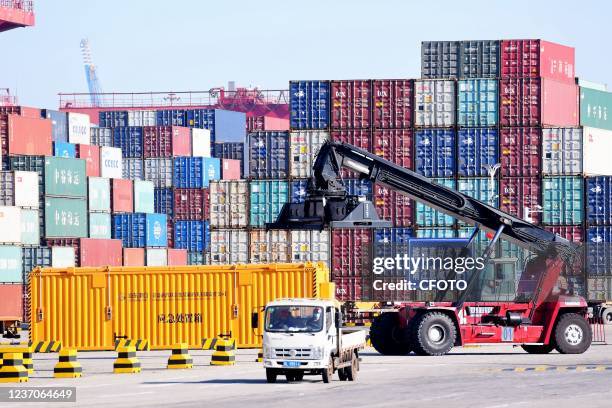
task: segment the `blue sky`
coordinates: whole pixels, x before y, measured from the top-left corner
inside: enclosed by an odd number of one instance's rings
[[[79,46],[80,38],[89,37],[104,92],[127,91],[205,90],[234,80],[239,84],[271,89],[284,89],[290,79],[411,78],[420,76],[420,42],[424,40],[521,38],[542,38],[576,47],[576,73],[585,79],[612,84],[612,29],[609,19],[612,7],[607,1],[466,0],[462,1],[328,0],[293,1],[289,0],[172,0],[35,0],[37,24],[34,28],[18,29],[0,34],[0,87],[11,87],[23,104],[53,108],[58,106],[57,92],[87,92]]]

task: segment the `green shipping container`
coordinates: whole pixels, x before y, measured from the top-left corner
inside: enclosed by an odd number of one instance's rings
[[[542,179],[543,211],[543,223],[549,225],[580,225],[583,220],[583,181],[581,177],[546,177]]]
[[[89,212],[110,212],[110,181],[108,178],[94,177],[88,177],[88,185],[89,189],[88,192]]]
[[[134,212],[149,213],[154,213],[154,184],[152,181],[134,180]]]
[[[22,251],[20,247],[14,246],[0,246],[0,283],[22,283]]]
[[[585,126],[598,128],[612,130],[612,93],[581,87],[580,90],[580,125]]]
[[[89,238],[106,239],[111,239],[111,217],[110,213],[89,213]]]
[[[36,246],[40,244],[40,226],[39,211],[37,210],[21,209],[21,243],[24,245],[31,245]]]
[[[289,200],[289,186],[287,181],[273,180],[267,181],[252,181],[250,185],[250,225],[254,227],[258,226],[262,226],[266,223],[272,222],[276,220],[280,211],[283,206]]]
[[[65,197],[74,197],[85,198],[87,194],[86,164],[85,160],[69,158],[55,157],[45,157],[44,176],[45,195]]]
[[[87,210],[87,202],[85,199],[45,197],[45,237],[70,237],[74,238],[87,237],[88,233]]]

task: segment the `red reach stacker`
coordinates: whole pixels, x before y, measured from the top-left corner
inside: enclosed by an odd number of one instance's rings
[[[329,226],[343,228],[391,228],[390,222],[379,219],[373,204],[362,197],[349,195],[339,172],[344,167],[359,174],[361,178],[385,186],[475,227],[465,251],[470,251],[480,230],[493,236],[482,256],[489,261],[496,243],[501,239],[517,244],[535,254],[526,262],[511,301],[484,301],[477,297],[471,297],[482,278],[478,270],[473,271],[467,280],[467,288],[448,301],[448,294],[440,291],[438,297],[424,302],[405,302],[393,313],[383,313],[373,321],[370,332],[372,345],[382,354],[397,355],[413,352],[423,355],[442,355],[450,351],[452,347],[470,344],[518,344],[528,353],[543,354],[556,349],[561,353],[582,353],[590,347],[592,336],[587,304],[584,298],[574,295],[560,283],[563,271],[574,265],[578,252],[573,244],[563,238],[466,195],[438,184],[416,173],[349,144],[337,142],[328,142],[322,146],[315,161],[313,174],[308,183],[306,200],[302,203],[285,204],[276,222],[267,225],[268,228],[321,229]]]

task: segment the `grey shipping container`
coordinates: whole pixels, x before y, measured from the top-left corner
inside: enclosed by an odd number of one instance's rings
[[[211,231],[211,246],[210,253],[211,259],[210,264],[220,264],[247,263],[249,256],[248,232],[245,230],[221,230]]]
[[[155,187],[159,188],[172,187],[173,177],[173,159],[169,158],[149,158],[144,160],[144,179],[153,182]]]
[[[47,267],[51,266],[51,249],[47,247],[22,247],[22,256],[23,278],[24,283],[27,284],[28,274],[37,266],[43,267]]]
[[[90,127],[90,136],[91,144],[102,147],[112,147],[112,139],[113,137],[111,128],[97,127]]]
[[[459,74],[460,52],[460,41],[424,41],[421,45],[421,77],[429,79],[438,78],[457,78]]]
[[[248,135],[249,157],[249,176],[255,179],[283,179],[288,177],[289,173],[289,132],[262,131],[264,132],[253,132]]]
[[[460,55],[459,76],[462,78],[495,78],[499,77],[500,67],[500,42],[497,40],[485,40],[483,41],[462,41],[460,44]]]
[[[122,174],[124,179],[139,180],[144,180],[144,168],[143,159],[131,158],[123,158]]]
[[[547,175],[580,175],[583,171],[583,133],[581,128],[542,128],[542,174]]]

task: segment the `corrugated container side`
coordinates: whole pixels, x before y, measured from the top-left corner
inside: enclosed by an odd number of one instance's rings
[[[47,267],[51,266],[51,249],[47,247],[23,247],[22,250],[23,283],[27,283],[29,275],[32,270],[38,266],[43,267]]]
[[[72,143],[64,142],[53,142],[53,155],[57,157],[72,158],[76,158],[76,145]]]
[[[130,213],[134,211],[133,186],[133,181],[126,179],[112,179],[112,213],[119,213],[126,212]]]
[[[149,158],[144,160],[144,179],[147,180],[152,181],[156,187],[161,188],[168,187],[172,187],[173,177],[173,159],[169,158]]]
[[[542,131],[542,175],[581,175],[583,172],[582,129],[578,128],[544,128]]]
[[[143,158],[143,127],[115,127],[113,135],[113,146],[121,149],[123,158]]]
[[[167,249],[167,266],[181,266],[188,265],[188,251],[181,249]]]
[[[575,53],[574,48],[565,46],[542,40],[534,39],[522,39],[518,40],[501,40],[501,78],[516,77],[544,77],[554,79],[561,81],[573,83],[575,79]]]
[[[332,81],[330,85],[331,91],[331,129],[367,129],[371,127],[372,82],[368,80],[350,80],[348,81]]]
[[[222,265],[236,263],[247,263],[249,258],[249,249],[248,232],[244,230],[229,230],[215,230],[211,231],[211,264],[216,265]]]
[[[146,251],[146,266],[167,266],[168,257],[167,253],[167,249],[157,248],[147,248]]]
[[[24,312],[23,297],[24,289],[22,284],[0,284],[0,297],[3,301],[0,305],[0,316],[10,318],[14,317],[19,319],[20,321],[24,321]]]
[[[206,208],[210,205],[207,198],[207,189],[174,189],[173,203],[174,213],[174,217],[176,221],[185,220],[201,220],[208,219],[204,216],[207,212]],[[229,207],[227,211],[232,211]],[[219,182],[215,182],[210,185],[215,184]],[[246,186],[245,190],[244,194],[246,194]],[[224,199],[228,199],[227,195]]]
[[[24,208],[37,208],[40,206],[39,197],[39,177],[38,173],[31,171],[6,171],[0,173],[0,205],[5,206],[16,206]]]
[[[167,227],[167,216],[164,214],[153,214],[136,213],[132,214],[119,214],[113,215],[113,231],[112,235],[113,239],[122,239],[124,247],[166,247],[168,242]]]
[[[210,229],[208,221],[177,221],[174,225],[174,232],[173,230],[174,237],[173,244],[174,248],[184,249],[191,251],[204,251],[209,246],[210,238]]]
[[[457,123],[459,126],[472,127],[481,127],[496,126],[498,123],[498,108],[499,100],[498,81],[495,79],[468,79],[458,81],[457,90],[458,103],[457,108],[458,112]]]
[[[124,159],[122,167],[122,178],[132,180],[144,180],[144,159]]]
[[[68,117],[66,112],[62,112],[48,109],[41,109],[41,117],[45,119],[50,119],[52,124],[52,140],[55,142],[68,142]]]
[[[586,220],[588,225],[612,225],[612,176],[598,176],[594,177],[587,177],[585,181],[586,195]]]
[[[123,127],[128,126],[128,111],[101,111],[99,114],[99,126],[112,128],[117,127]]]
[[[268,223],[275,221],[283,205],[289,201],[289,186],[287,181],[278,180],[256,181],[255,180],[250,182],[250,220],[249,225],[253,227],[261,227]]]
[[[9,155],[39,155],[52,156],[52,125],[50,120],[14,115],[6,115],[0,114],[0,136],[2,148],[1,154],[4,158]]]
[[[175,193],[172,188],[155,188],[154,193],[154,208],[156,213],[166,214],[170,218],[172,218],[174,213],[174,207]]]
[[[413,108],[414,96],[414,80],[372,80],[372,93],[373,97],[372,110],[372,115],[373,127],[376,129],[408,129],[412,127]]]
[[[82,238],[80,241],[80,266],[83,267],[114,266],[122,266],[122,244],[121,240],[113,239],[98,239]]]
[[[369,260],[371,256],[372,233],[370,229],[334,229],[331,233],[331,274],[335,277],[360,277],[371,271],[368,269]]]
[[[290,99],[289,103],[290,113],[290,125],[291,129],[328,129],[330,121],[330,85],[329,81],[290,81],[289,88]]]
[[[612,226],[593,226],[586,229],[586,262],[587,276],[596,276],[607,275],[609,276],[612,269],[612,253],[611,249],[612,245]]]
[[[456,107],[455,82],[451,80],[415,80],[415,109],[414,124],[418,127],[451,127],[455,125],[456,119]]]
[[[512,128],[502,128],[500,132],[501,139],[500,144],[501,165],[500,172],[502,177],[539,177],[541,173],[541,129],[534,127],[516,127]]]
[[[245,181],[218,181],[210,184],[210,223],[212,228],[244,228],[248,225],[249,219],[249,184]]]
[[[541,222],[542,214],[539,209],[542,205],[541,186],[539,177],[524,177],[508,178],[502,177],[500,183],[500,209],[521,219],[525,219],[527,215],[525,209],[529,210],[529,215],[533,222],[537,224]]]
[[[76,159],[53,157],[46,157],[44,167],[45,195],[82,198],[87,197],[87,183],[85,167],[85,161],[80,159]]]
[[[81,144],[76,144],[76,157],[85,160],[86,164],[86,175],[90,177],[99,177],[101,172],[100,159],[100,149],[98,146]]]
[[[240,161],[231,159],[220,159],[221,165],[221,175],[220,179],[227,180],[237,180],[241,179],[241,165]]]
[[[362,301],[366,297],[367,289],[366,285],[367,285],[362,277],[354,277],[334,276],[333,280],[336,290],[336,299],[342,302],[355,301]]]
[[[423,41],[421,44],[421,78],[457,78],[459,74],[460,52],[460,41]]]
[[[459,76],[463,78],[498,78],[500,74],[500,42],[496,40],[479,41],[460,41],[460,53]]]
[[[143,129],[143,158],[164,158],[176,156],[187,156],[191,155],[191,131],[187,127],[164,126],[145,126]]]
[[[415,132],[415,168],[417,172],[427,177],[453,177],[456,173],[456,134],[454,130],[448,129],[422,129]]]
[[[285,230],[251,230],[249,234],[250,241],[249,242],[250,253],[249,260],[250,263],[265,263],[290,262],[290,250],[289,231]]]
[[[145,266],[145,248],[123,248],[123,266]]]
[[[402,167],[410,169],[414,168],[413,154],[412,150],[413,144],[413,131],[410,129],[390,129],[378,130],[373,131],[372,141],[374,154],[397,164]]]
[[[188,252],[188,265],[205,265],[206,260],[203,252]]]
[[[444,214],[424,204],[417,202],[416,204],[415,219],[415,225],[418,227],[438,227],[443,226],[450,227],[455,225],[455,219],[452,217]],[[457,182],[453,179],[436,178],[431,180],[450,189],[456,190]]]
[[[571,241],[579,243],[584,241],[584,229],[580,226],[546,226],[545,229],[554,233],[562,237]]]
[[[469,178],[459,179],[457,182],[457,187],[458,191],[494,207],[499,207],[499,184],[496,178],[492,179],[488,177],[478,177],[474,178]]]
[[[187,124],[188,120],[187,119],[185,110],[177,109],[172,109],[170,110],[157,110],[156,121],[156,125],[161,126],[189,126],[202,127],[200,126],[195,126],[195,123]]]
[[[156,126],[156,111],[152,110],[132,110],[127,112],[127,126]]]
[[[248,177],[248,154],[245,154],[245,143],[214,143],[212,146],[212,156],[221,159],[233,159],[237,160],[241,162],[241,178],[245,178]]]
[[[290,255],[291,262],[296,262],[296,263],[309,261],[316,262],[323,262],[330,268],[330,231],[326,230],[321,231],[303,230],[290,230],[290,240],[291,244]]]
[[[455,229],[447,227],[436,227],[422,228],[420,227],[415,230],[415,234],[417,238],[443,239],[456,238],[457,236],[457,232]]]
[[[88,233],[87,212],[87,200],[79,198],[70,198],[44,197],[45,205],[44,212],[45,220],[44,224],[45,230],[44,237],[71,238],[76,238],[87,237]]]
[[[249,151],[249,176],[257,179],[278,179],[287,178],[289,174],[289,132],[270,132],[253,132],[248,135]]]
[[[458,131],[458,175],[472,177],[485,176],[489,175],[489,171],[495,164],[499,163],[499,139],[498,130],[493,128],[465,128]]]
[[[543,223],[551,225],[574,225],[581,224],[583,220],[583,180],[579,177],[547,177],[542,180],[543,212]]]
[[[329,133],[325,131],[315,130],[309,131],[292,131],[289,135],[290,142],[289,143],[290,152],[289,163],[291,177],[304,178],[310,177],[312,171],[312,167],[317,154],[323,143],[329,139]]]
[[[208,187],[210,181],[219,179],[220,175],[220,160],[216,158],[188,157],[174,157],[173,182],[173,186],[180,188],[199,188]]]
[[[414,218],[413,211],[413,202],[409,197],[377,184],[374,184],[373,203],[375,205],[378,215],[383,219],[392,221],[394,226],[403,227],[412,226]]]
[[[90,131],[91,133],[91,144],[100,147],[112,147],[113,143],[113,132],[112,128],[104,127],[91,127]]]

